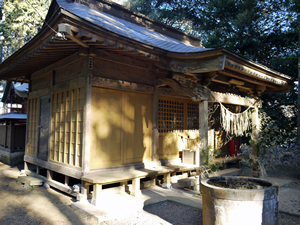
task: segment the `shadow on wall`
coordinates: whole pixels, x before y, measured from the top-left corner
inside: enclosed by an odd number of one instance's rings
[[[91,155],[90,168],[92,169],[140,162],[151,161],[152,143],[152,96],[144,94],[118,91],[97,88],[93,88],[92,97],[92,110],[91,125],[92,129],[91,140]]]

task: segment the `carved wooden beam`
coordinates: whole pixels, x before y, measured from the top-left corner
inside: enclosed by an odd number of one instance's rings
[[[157,62],[156,65],[160,68],[171,71],[175,72],[184,73],[200,73],[214,71],[223,70],[224,68],[226,56],[224,55],[219,55],[221,56],[210,57],[212,58],[192,59],[188,59],[170,58],[163,62]]]
[[[194,95],[193,91],[192,89],[181,86],[178,82],[172,79],[166,78],[160,78],[156,80],[156,87],[170,86],[174,91],[183,96],[193,97]]]
[[[176,80],[178,83],[184,87],[189,88],[193,88],[198,84],[196,83],[200,80],[195,76],[187,75],[180,73],[173,72],[172,77],[172,79]]]

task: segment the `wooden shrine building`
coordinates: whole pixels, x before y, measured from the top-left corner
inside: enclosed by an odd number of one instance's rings
[[[54,0],[51,5],[44,26],[33,39],[0,65],[0,79],[21,82],[29,82],[29,89],[25,165],[26,173],[36,176],[42,177],[51,185],[71,193],[71,186],[79,180],[82,184],[81,191],[83,198],[93,189],[93,204],[97,205],[103,185],[111,183],[119,183],[125,185],[132,180],[131,195],[139,195],[140,178],[163,175],[165,184],[169,185],[171,173],[199,167],[199,154],[195,153],[194,160],[185,161],[184,149],[197,149],[207,146],[209,141],[209,105],[213,103],[222,103],[234,112],[238,112],[249,107],[253,108],[253,133],[257,132],[257,109],[260,104],[254,98],[263,92],[288,92],[292,78],[241,57],[223,48],[211,49],[201,47],[201,40],[114,3],[103,0]],[[36,167],[35,173],[29,170],[32,166]]]
[[[27,111],[28,85],[26,84],[8,82],[5,86],[3,95],[0,101],[4,103],[4,113],[0,115],[0,161],[10,165],[15,165],[23,162],[24,155],[25,151],[25,147],[26,127]]]

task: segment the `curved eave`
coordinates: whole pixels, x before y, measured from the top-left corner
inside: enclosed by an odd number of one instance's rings
[[[70,23],[74,32],[78,35],[80,32],[82,36],[76,37],[84,47],[92,47],[100,51],[105,51],[137,58],[144,60],[148,60],[153,61],[155,65],[174,72],[199,74],[214,71],[223,73],[227,76],[237,77],[243,80],[251,83],[255,80],[256,84],[267,87],[266,92],[285,92],[289,91],[289,86],[294,80],[288,76],[284,75],[252,61],[239,56],[223,48],[211,49],[207,49],[199,48],[199,52],[194,52],[182,53],[171,51],[138,41],[108,30],[74,14],[65,9],[55,5],[56,9],[48,23],[55,29],[57,29],[58,24],[64,22]],[[12,80],[22,82],[28,82],[30,74],[80,51],[82,46],[73,40],[63,41],[57,40],[53,38],[54,32],[45,25],[42,30],[28,43],[1,64],[0,69],[0,79]],[[191,71],[191,65],[196,69]],[[88,43],[88,39],[94,41]]]
[[[289,86],[294,82],[294,79],[284,74],[280,73],[265,66],[240,56],[224,48],[218,48],[214,49],[209,49],[205,51],[192,53],[186,53],[182,54],[182,53],[169,52],[166,56],[178,59],[187,59],[194,60],[218,56],[224,56],[224,67],[219,69],[221,70],[228,69],[244,75],[249,77],[249,79],[254,78],[270,83],[274,83],[275,85],[282,86],[278,91],[283,92],[288,92],[290,88]]]

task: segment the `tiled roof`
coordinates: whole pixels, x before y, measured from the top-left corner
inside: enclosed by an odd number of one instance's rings
[[[27,114],[17,113],[8,113],[4,114],[0,114],[0,119],[27,119]]]
[[[172,52],[181,53],[191,53],[202,52],[210,49],[206,48],[202,48],[193,46],[176,39],[147,28],[138,25],[117,17],[94,9],[79,3],[70,3],[65,0],[56,0],[59,6],[81,18],[97,26],[105,29],[109,31],[114,33],[141,43]]]

